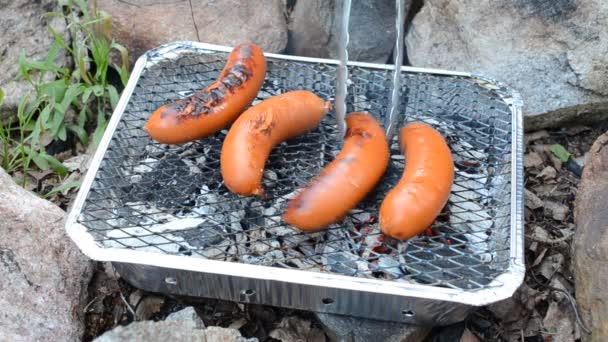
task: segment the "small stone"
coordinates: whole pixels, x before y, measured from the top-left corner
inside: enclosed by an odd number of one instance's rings
[[[541,166],[544,162],[540,155],[538,153],[534,152],[530,152],[530,153],[524,155],[524,167],[527,168],[537,168]]]
[[[165,302],[165,298],[158,296],[146,296],[141,299],[137,305],[136,310],[136,315],[139,320],[148,320],[152,318],[159,313],[161,309]]]
[[[545,211],[554,219],[558,221],[564,221],[566,218],[569,212],[570,211],[568,206],[567,205],[551,201],[545,201],[544,204]]]
[[[533,210],[543,207],[544,203],[538,196],[531,191],[527,189],[524,189],[524,200],[525,206]]]
[[[322,330],[313,326],[311,321],[296,317],[285,317],[278,323],[277,328],[271,331],[269,335],[272,338],[284,342],[316,341],[322,342],[326,341],[326,336]]]
[[[536,176],[545,180],[553,179],[556,177],[557,173],[557,171],[551,166],[547,166]]]
[[[242,336],[238,330],[218,327],[214,326],[203,329],[193,329],[191,323],[181,320],[173,320],[171,321],[139,321],[133,322],[125,326],[118,326],[111,330],[106,332],[92,341],[97,342],[122,342],[139,341],[156,342],[179,341],[206,342],[259,342],[256,338],[248,339]]]
[[[410,341],[422,341],[427,336],[431,329],[429,325],[413,325],[401,323],[365,319],[348,316],[338,315],[323,313],[316,313],[316,316],[323,326],[324,331],[332,342],[343,341],[361,342],[374,341],[381,341],[394,342],[401,341],[405,342]]]
[[[166,317],[165,321],[181,321],[186,322],[191,329],[201,329],[206,327],[202,319],[198,315],[193,307],[189,307],[173,313]]]

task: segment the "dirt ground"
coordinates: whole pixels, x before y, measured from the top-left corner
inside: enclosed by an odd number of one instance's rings
[[[525,241],[526,275],[525,282],[512,299],[477,310],[463,322],[452,326],[433,329],[425,341],[459,341],[464,332],[472,342],[476,339],[484,341],[577,341],[585,332],[585,326],[577,317],[573,275],[571,267],[571,243],[574,232],[573,209],[579,178],[575,169],[568,169],[550,150],[550,145],[559,144],[571,153],[578,165],[584,166],[586,153],[596,138],[608,129],[608,123],[594,127],[577,126],[562,129],[532,132],[525,135],[525,224],[526,228]],[[206,325],[216,325],[239,329],[245,337],[256,337],[261,341],[275,341],[270,335],[284,317],[294,317],[303,322],[304,329],[320,331],[320,325],[311,313],[259,306],[249,306],[228,302],[187,298],[176,298],[147,293],[132,287],[121,279],[116,279],[108,265],[101,264],[89,288],[90,300],[86,310],[86,342],[115,326],[127,324],[135,320],[161,320],[171,313],[188,306],[194,306]],[[50,199],[64,208],[68,207],[75,191],[67,191],[53,195]],[[43,174],[40,180],[30,187],[34,190],[43,190],[58,181],[49,178],[47,185]],[[67,155],[65,159],[75,160],[72,170],[76,174],[81,171],[79,156]]]

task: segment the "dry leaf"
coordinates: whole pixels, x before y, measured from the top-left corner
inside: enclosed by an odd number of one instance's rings
[[[533,210],[540,208],[543,206],[543,201],[535,194],[529,190],[528,189],[524,189],[524,200],[525,206]]]
[[[543,160],[538,153],[534,152],[530,152],[524,156],[524,167],[527,168],[535,168],[539,167],[543,164]]]

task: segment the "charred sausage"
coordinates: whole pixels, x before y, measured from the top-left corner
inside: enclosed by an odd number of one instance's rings
[[[263,83],[266,72],[266,61],[262,51],[259,47],[251,43],[243,43],[236,46],[229,55],[228,60],[217,80],[210,85],[187,97],[162,106],[153,113],[144,127],[144,129],[152,138],[161,143],[172,144],[178,144],[204,138],[222,129],[234,121],[251,103],[255,98]]]
[[[330,109],[330,104],[311,92],[303,90],[289,92],[269,98],[251,107],[238,117],[231,127],[223,143],[220,160],[222,177],[227,188],[234,193],[246,196],[253,195],[264,195],[261,182],[266,161],[272,149],[280,143],[288,139],[304,134],[317,126]]]
[[[316,231],[340,220],[363,199],[373,189],[385,172],[388,164],[389,156],[389,148],[382,127],[370,114],[359,112],[349,114],[346,118],[347,129],[343,146],[337,157],[295,197],[288,204],[282,220],[304,231]]]
[[[447,202],[449,197],[454,177],[454,165],[450,149],[442,136],[435,129],[428,125],[420,122],[415,122],[407,125],[400,130],[400,137],[401,147],[406,157],[406,166],[399,182],[387,195],[380,206],[379,222],[381,230],[386,235],[401,240],[408,239],[422,232],[431,225]]]

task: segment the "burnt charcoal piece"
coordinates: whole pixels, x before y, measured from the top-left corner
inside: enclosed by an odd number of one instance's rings
[[[170,155],[154,164],[150,171],[143,173],[141,180],[131,188],[130,201],[143,201],[154,202],[157,206],[172,209],[181,209],[184,207],[192,206],[194,197],[198,190],[201,183],[200,174],[192,173],[190,167],[178,157],[173,155]]]
[[[181,232],[176,232],[175,234],[182,237],[187,241],[193,246],[201,248],[205,248],[217,245],[224,241],[224,236],[226,233],[222,230],[220,226],[212,223],[205,222],[198,225],[196,229],[188,230]]]

